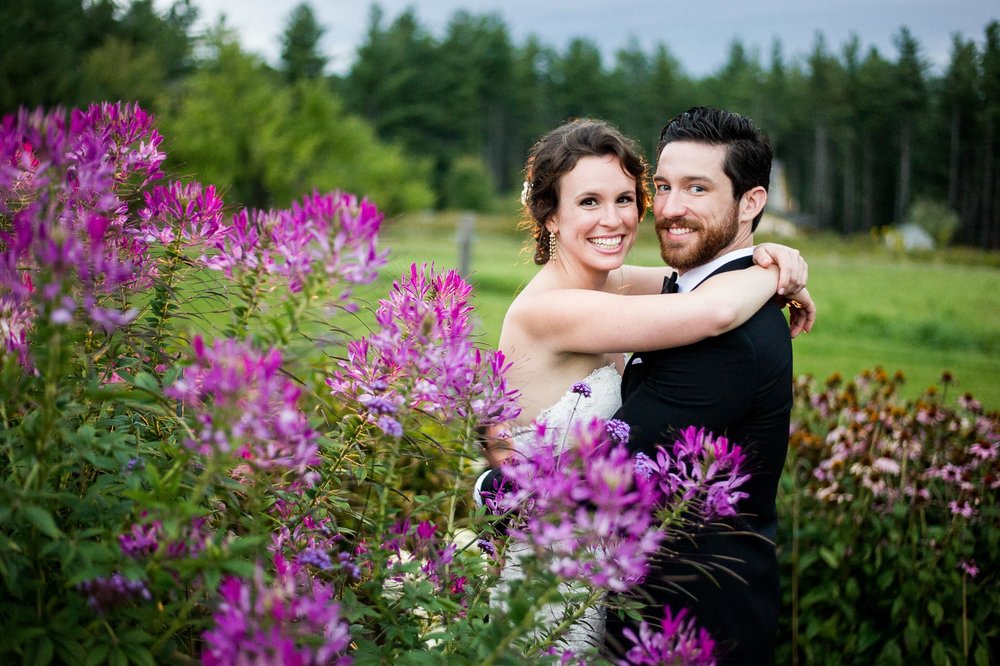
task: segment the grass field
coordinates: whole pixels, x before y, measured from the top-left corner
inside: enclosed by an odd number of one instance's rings
[[[911,398],[938,381],[944,370],[952,373],[956,381],[955,395],[968,390],[989,409],[1000,409],[1000,254],[952,251],[909,257],[891,251],[869,238],[846,240],[825,236],[778,240],[799,248],[810,263],[809,287],[819,307],[819,319],[813,332],[794,341],[796,373],[824,378],[837,371],[849,377],[866,368],[880,366],[890,372],[902,371],[907,380],[904,390]],[[514,216],[479,217],[476,222],[471,268],[479,330],[484,344],[495,345],[504,313],[513,295],[536,271],[529,254],[522,252],[522,234],[514,230]],[[383,246],[392,249],[382,288],[412,263],[434,262],[440,269],[457,266],[457,215],[416,215],[387,222]],[[643,227],[629,262],[650,265],[661,263],[651,225]]]

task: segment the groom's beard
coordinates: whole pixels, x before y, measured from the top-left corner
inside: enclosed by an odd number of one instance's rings
[[[665,263],[675,269],[683,271],[705,264],[714,259],[734,241],[739,230],[738,207],[734,204],[726,218],[707,224],[689,218],[676,218],[655,222],[661,249],[661,256]],[[659,232],[664,231],[674,225],[691,229],[697,240],[693,242],[674,242]]]

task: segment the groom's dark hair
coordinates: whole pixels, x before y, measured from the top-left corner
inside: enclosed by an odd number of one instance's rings
[[[693,107],[669,121],[662,129],[657,146],[657,158],[668,143],[675,141],[689,141],[725,147],[724,172],[733,184],[734,198],[738,202],[744,193],[758,186],[768,190],[773,153],[770,141],[766,133],[755,125],[751,119],[736,113],[712,107]],[[755,230],[763,214],[763,210],[753,219],[752,230]]]

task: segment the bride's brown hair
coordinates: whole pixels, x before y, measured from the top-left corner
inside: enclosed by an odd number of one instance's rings
[[[634,179],[638,219],[641,220],[649,205],[649,195],[646,184],[648,165],[635,143],[606,121],[581,117],[566,123],[542,136],[531,149],[525,167],[525,182],[522,197],[525,218],[520,226],[531,231],[534,244],[534,264],[543,265],[550,259],[550,233],[544,224],[558,207],[558,183],[560,178],[574,168],[581,157],[590,156],[602,157],[612,155],[617,157],[625,173]]]

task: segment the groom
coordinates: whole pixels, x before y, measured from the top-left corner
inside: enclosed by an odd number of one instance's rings
[[[656,445],[668,447],[680,430],[693,424],[742,446],[746,458],[745,469],[752,477],[741,489],[750,495],[738,504],[739,516],[723,525],[706,526],[665,547],[677,557],[655,560],[638,598],[648,621],[662,618],[664,604],[676,613],[683,607],[714,637],[719,664],[772,664],[779,601],[777,560],[773,541],[776,531],[775,494],[787,447],[792,396],[792,356],[788,326],[778,304],[770,302],[745,324],[725,334],[681,348],[635,354],[626,368],[622,388],[623,404],[616,416],[630,425],[630,453],[643,452],[655,458]],[[665,280],[665,291],[691,291],[711,275],[752,266],[753,235],[767,199],[772,152],[768,138],[747,118],[715,108],[695,107],[669,121],[660,135],[652,211],[664,261],[680,273],[675,283]],[[614,655],[630,643],[620,633],[626,624],[612,610],[608,617],[607,650]]]

